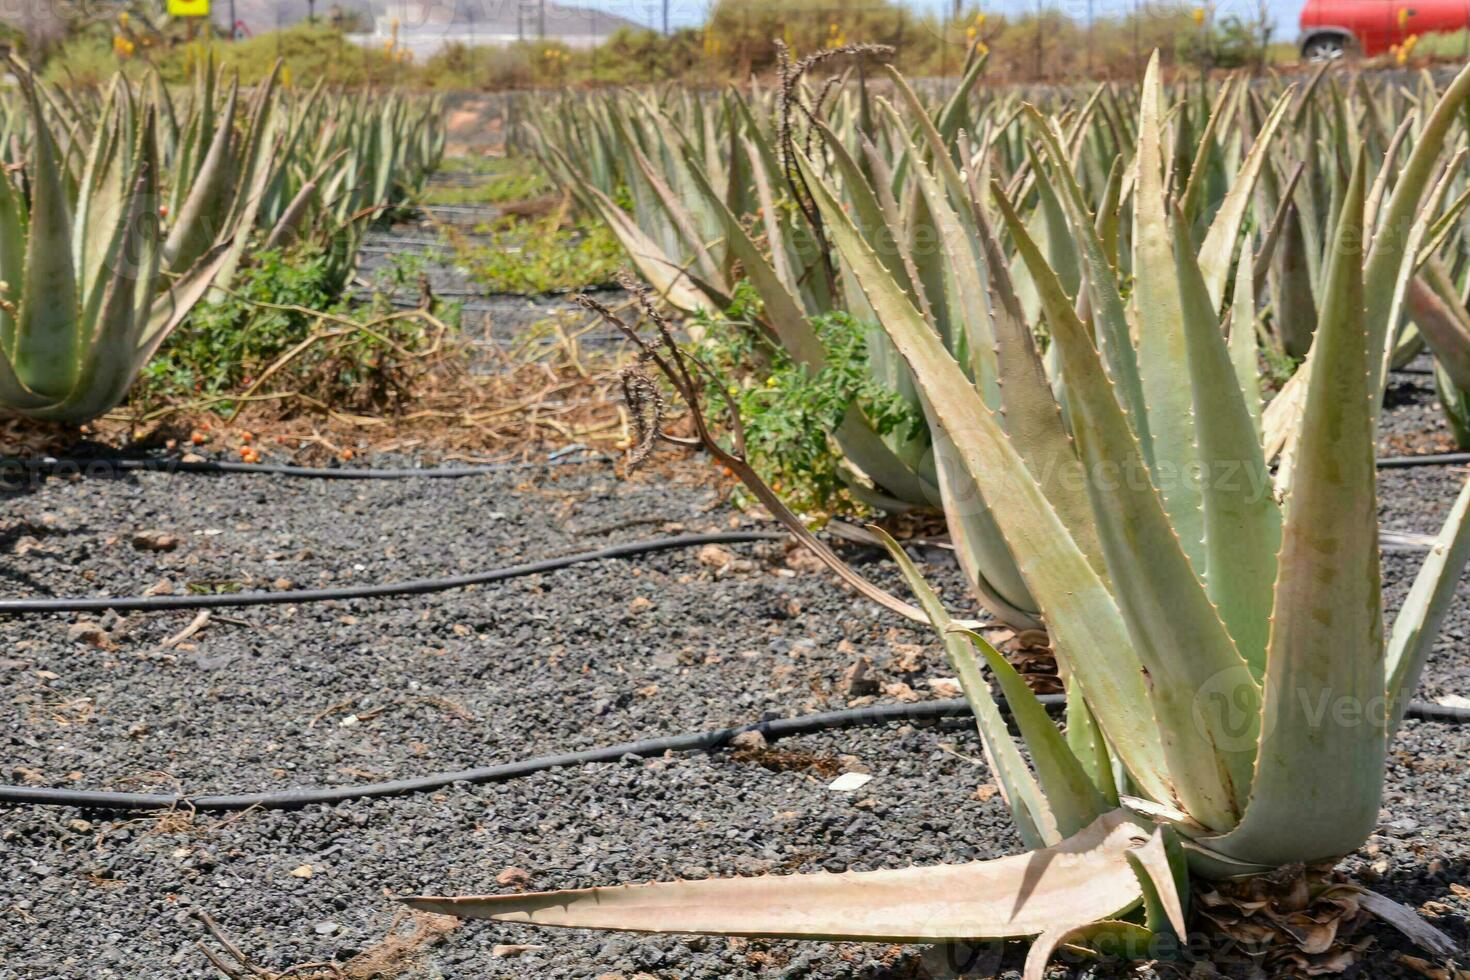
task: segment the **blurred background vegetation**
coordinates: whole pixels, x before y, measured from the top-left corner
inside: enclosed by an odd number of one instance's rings
[[[1020,81],[1064,81],[1085,78],[1134,78],[1148,53],[1157,47],[1173,65],[1196,69],[1229,68],[1296,60],[1292,44],[1273,41],[1263,18],[1215,17],[1207,6],[1169,0],[1141,4],[1126,16],[1099,18],[1088,24],[1041,0],[1030,13],[1003,15],[972,4],[958,4],[945,16],[921,13],[893,0],[716,0],[703,27],[660,31],[622,26],[595,46],[571,46],[551,38],[488,46],[452,43],[422,60],[392,43],[360,44],[347,34],[371,28],[362,17],[331,9],[312,20],[227,43],[198,22],[183,22],[162,16],[162,0],[59,0],[45,24],[0,24],[0,43],[10,43],[54,79],[99,84],[119,68],[140,74],[153,66],[170,82],[191,78],[210,54],[250,83],[266,75],[277,58],[285,58],[290,81],[349,86],[395,84],[434,90],[500,90],[549,86],[644,83],[672,80],[716,85],[768,72],[774,65],[773,39],[783,39],[799,56],[850,42],[893,45],[899,67],[913,77],[941,77],[956,74],[972,46],[989,50],[991,76]]]

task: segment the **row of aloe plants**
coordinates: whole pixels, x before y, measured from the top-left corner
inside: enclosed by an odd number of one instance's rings
[[[892,75],[892,106],[854,87],[807,90],[803,122],[763,121],[760,103],[792,99],[802,80],[770,97],[629,94],[546,113],[534,138],[545,157],[624,238],[635,265],[669,303],[689,309],[722,302],[739,271],[765,299],[762,326],[801,358],[820,358],[802,324],[824,304],[842,304],[875,326],[874,371],[891,370],[928,418],[932,480],[982,603],[1001,559],[1024,589],[1025,609],[1051,631],[1068,697],[1065,734],[999,653],[947,610],[897,545],[891,549],[961,681],[994,774],[1030,852],[996,861],[892,871],[676,882],[536,894],[408,900],[422,909],[508,921],[645,931],[897,941],[1035,938],[1025,977],[1038,980],[1058,946],[1154,951],[1160,933],[1184,934],[1192,880],[1269,879],[1291,865],[1332,862],[1361,846],[1378,822],[1388,750],[1470,551],[1467,484],[1391,628],[1385,632],[1376,517],[1375,429],[1387,369],[1411,344],[1414,323],[1438,352],[1446,325],[1424,326],[1431,298],[1444,321],[1464,330],[1460,184],[1470,69],[1441,89],[1426,77],[1415,91],[1317,76],[1303,90],[1227,84],[1214,91],[1164,90],[1155,60],[1137,92],[1100,91],[1039,109],[1002,93],[928,101]],[[1273,400],[1264,398],[1260,348],[1301,342],[1306,360]],[[665,328],[663,344],[644,348],[688,402],[700,400],[697,363],[685,360]],[[1370,910],[1384,906],[1359,888],[1318,882]],[[1007,700],[1022,745],[1008,731],[983,669]],[[836,437],[855,466],[867,447]],[[733,459],[730,448],[707,438],[715,457]]]
[[[985,292],[974,271],[983,258],[974,209],[958,201],[936,211],[935,194],[954,193],[956,182],[1002,182],[1071,294],[1084,282],[1085,256],[1067,215],[1078,207],[1099,215],[1098,244],[1117,274],[1119,299],[1152,311],[1148,281],[1134,277],[1138,91],[1113,86],[1039,93],[1036,106],[1059,119],[1059,142],[1075,163],[1077,202],[1036,176],[1040,147],[1024,121],[1025,92],[978,90],[984,59],[977,59],[949,95],[925,95],[893,76],[876,85],[823,86],[799,77],[789,86],[707,97],[679,90],[565,96],[540,107],[526,130],[526,142],[558,179],[619,236],[635,268],[674,306],[687,312],[727,310],[741,281],[762,300],[757,327],[801,364],[818,370],[825,354],[811,319],[838,308],[870,324],[874,311],[839,257],[829,261],[820,217],[789,161],[791,118],[820,111],[821,120],[803,130],[807,150],[819,142],[825,179],[881,255],[995,407],[998,398]],[[1257,311],[1231,351],[1242,377],[1255,375],[1258,348],[1278,377],[1305,356],[1323,293],[1327,255],[1355,151],[1362,146],[1370,166],[1369,217],[1375,217],[1403,161],[1419,141],[1439,89],[1428,74],[1406,87],[1327,75],[1325,68],[1301,83],[1182,85],[1173,91],[1164,154],[1170,159],[1170,192],[1178,201],[1215,302],[1227,287]],[[856,405],[833,436],[855,496],[883,510],[969,499],[962,518],[951,523],[974,589],[990,611],[1017,626],[1034,626],[1036,608],[981,498],[961,472],[941,472],[934,461],[948,455],[934,428],[879,433]],[[1464,179],[1457,164],[1466,133],[1456,121],[1446,152],[1436,159],[1424,222],[1396,233],[1416,235],[1429,261],[1410,282],[1409,298],[1422,295],[1433,276],[1442,293],[1470,290],[1470,245],[1463,233]],[[1408,360],[1430,335],[1441,360],[1470,382],[1470,315],[1456,294],[1452,331],[1440,316],[1425,334],[1399,308],[1418,313],[1424,304],[1395,304],[1392,359]],[[910,374],[880,330],[869,334],[868,367],[874,377],[922,411]],[[1279,453],[1305,387],[1298,380],[1264,419],[1270,455]],[[1028,268],[1007,254],[1018,302],[1032,323],[1040,317],[1040,298]],[[1249,234],[1249,277],[1232,275],[1242,229]],[[927,182],[913,165],[914,159],[954,160]],[[1167,380],[1137,380],[1164,391]]]
[[[0,406],[9,413],[72,424],[92,420],[120,403],[145,363],[198,304],[219,298],[254,252],[306,239],[333,259],[339,283],[348,281],[365,227],[415,196],[444,153],[440,106],[394,93],[374,100],[317,89],[300,95],[283,90],[275,74],[249,93],[211,70],[192,89],[174,93],[157,78],[135,85],[120,75],[101,93],[48,86],[22,73],[19,94],[0,107],[0,158],[7,168],[0,180],[0,354]]]

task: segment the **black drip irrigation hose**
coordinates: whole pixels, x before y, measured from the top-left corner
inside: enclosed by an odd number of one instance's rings
[[[1387,457],[1377,460],[1377,467],[1381,469],[1391,469],[1430,466],[1441,466],[1462,465],[1470,463],[1470,453],[1464,452],[1428,454],[1392,457]]]
[[[759,731],[768,741],[850,727],[872,727],[896,722],[933,721],[971,716],[970,706],[963,698],[910,704],[883,705],[769,720],[728,728],[624,743],[602,748],[540,757],[492,766],[379,783],[240,794],[194,796],[96,791],[0,785],[0,804],[62,806],[105,811],[159,810],[183,809],[204,813],[247,810],[292,810],[314,805],[331,805],[354,800],[399,796],[436,790],[458,784],[487,784],[521,778],[552,769],[658,756],[667,752],[706,751],[727,746],[739,735]],[[1413,701],[1407,715],[1411,718],[1459,723],[1470,722],[1470,710]],[[1065,694],[1037,696],[1048,712],[1065,708]],[[1003,700],[999,708],[1009,713]]]
[[[71,806],[107,810],[191,809],[197,811],[234,811],[248,809],[290,810],[316,804],[334,804],[350,800],[394,796],[431,791],[458,783],[483,784],[519,778],[555,768],[617,762],[628,757],[647,758],[673,751],[702,751],[726,746],[742,733],[759,732],[769,740],[836,729],[967,716],[971,710],[963,699],[906,704],[884,705],[763,721],[730,728],[630,742],[607,747],[543,757],[493,766],[381,783],[232,795],[198,796],[122,793],[0,785],[0,803]],[[1062,707],[1062,695],[1042,696],[1048,707]]]
[[[106,476],[132,472],[271,475],[319,479],[350,480],[455,479],[492,475],[520,470],[612,461],[606,454],[589,452],[585,446],[573,446],[552,454],[544,460],[471,466],[415,468],[308,467],[286,464],[252,463],[212,460],[189,461],[165,457],[48,457],[0,459],[0,488],[12,485],[19,474]]]
[[[270,475],[339,480],[454,479],[493,475],[511,471],[612,461],[608,454],[592,452],[583,446],[572,446],[549,455],[545,460],[472,466],[415,468],[309,467],[286,464],[250,463],[214,460],[187,461],[168,457],[45,457],[0,459],[0,488],[12,483],[17,474],[105,476],[131,472]],[[1381,469],[1470,464],[1470,451],[1379,458],[1375,464]]]
[[[701,534],[688,534],[641,540],[563,556],[457,576],[320,589],[176,596],[170,595],[0,600],[0,614],[201,609],[300,603],[433,593],[553,571],[575,565],[705,545],[789,540],[786,533],[763,531],[735,531]]]

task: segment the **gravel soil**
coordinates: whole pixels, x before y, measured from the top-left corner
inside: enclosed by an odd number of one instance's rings
[[[391,894],[496,892],[741,873],[860,869],[992,858],[1021,848],[967,726],[893,726],[788,739],[764,753],[708,752],[555,771],[508,783],[298,811],[130,816],[45,807],[0,809],[0,978],[218,977],[196,942],[206,935],[191,913],[203,909],[259,966],[278,971],[317,960],[357,964],[343,977],[466,978],[924,977],[924,947],[622,936],[472,922],[413,942]],[[866,656],[884,684],[877,701],[951,695],[938,645],[773,543],[582,566],[496,586],[418,597],[225,611],[183,641],[192,613],[16,617],[0,622],[2,783],[141,791],[247,791],[386,780],[850,705],[841,675]],[[0,544],[6,595],[132,595],[147,589],[285,588],[451,574],[665,533],[743,526],[694,460],[657,476],[622,482],[604,464],[531,470],[486,479],[365,483],[166,475],[44,480],[0,497]],[[1470,880],[1470,728],[1409,721],[1394,749],[1379,833],[1345,864],[1360,880],[1418,908],[1464,945],[1470,904],[1450,883]],[[1435,531],[1464,473],[1420,468],[1382,475],[1382,522],[1397,530]],[[1462,587],[1427,670],[1422,696],[1470,695],[1470,591]],[[1408,977],[1397,935],[1377,928],[1358,976]],[[1403,601],[1419,556],[1385,555],[1389,608]],[[951,563],[930,552],[925,568],[957,606],[964,592]],[[1054,976],[1170,976],[1168,971],[1060,967]],[[1014,976],[1022,953],[1009,947],[974,976]],[[874,779],[851,794],[827,788],[842,771],[868,771]],[[875,579],[896,588],[891,571],[870,552],[853,553]]]
[[[1427,355],[1421,355],[1407,366],[1409,370],[1392,372],[1385,394],[1385,410],[1380,427],[1379,447],[1381,456],[1416,455],[1426,453],[1454,452],[1458,449],[1439,402],[1432,370],[1433,360]]]

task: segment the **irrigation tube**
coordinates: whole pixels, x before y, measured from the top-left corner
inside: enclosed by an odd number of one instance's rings
[[[339,480],[453,479],[490,475],[519,470],[611,461],[607,454],[591,452],[586,446],[576,445],[556,451],[541,461],[454,467],[404,468],[313,467],[284,464],[250,463],[214,460],[187,461],[166,457],[52,457],[0,459],[0,489],[13,482],[14,473],[97,476],[128,472],[269,475]],[[1470,464],[1470,451],[1379,458],[1376,464],[1379,469]]]
[[[1461,465],[1470,463],[1470,453],[1464,452],[1416,455],[1381,458],[1377,460],[1377,467],[1381,469],[1388,469],[1444,465]]]
[[[249,592],[203,595],[156,595],[152,596],[0,599],[0,614],[200,609],[298,603],[433,593],[553,571],[579,564],[713,544],[789,540],[789,534],[756,530],[701,534],[688,534],[641,540],[580,553],[458,576],[320,589]]]
[[[457,467],[403,468],[309,467],[284,464],[250,463],[210,460],[186,461],[180,459],[153,457],[129,458],[42,457],[34,459],[0,459],[0,489],[11,485],[17,473],[57,475],[110,475],[129,472],[274,475],[304,478],[347,480],[454,479],[498,474],[511,471],[609,461],[605,454],[589,452],[586,446],[565,447],[541,461]]]
[[[315,804],[333,804],[356,799],[394,796],[440,789],[456,783],[484,784],[509,780],[556,768],[618,761],[630,756],[646,758],[672,751],[701,751],[726,746],[738,735],[757,730],[769,740],[849,727],[872,726],[899,721],[931,720],[969,715],[969,708],[963,699],[906,704],[883,705],[758,722],[730,728],[624,743],[607,747],[543,757],[493,766],[381,783],[245,794],[196,797],[7,786],[0,786],[0,803],[73,806],[103,810],[188,809],[199,811],[228,811],[255,808],[278,810],[295,809]],[[1043,700],[1051,706],[1061,707],[1062,695],[1047,695]]]
[[[0,804],[63,806],[109,811],[185,809],[201,812],[237,811],[246,809],[291,810],[319,804],[331,805],[352,800],[398,796],[441,789],[458,783],[485,784],[520,778],[552,769],[656,756],[672,751],[705,751],[726,746],[742,733],[759,732],[768,740],[852,727],[872,727],[890,723],[965,717],[972,713],[963,698],[908,704],[884,705],[763,721],[730,728],[624,743],[598,749],[540,757],[505,764],[380,783],[241,794],[196,796],[111,792],[0,785]],[[1417,702],[1412,703],[1408,717],[1451,722],[1470,722],[1470,710]],[[1039,695],[1039,699],[1050,712],[1065,707],[1065,695]]]

